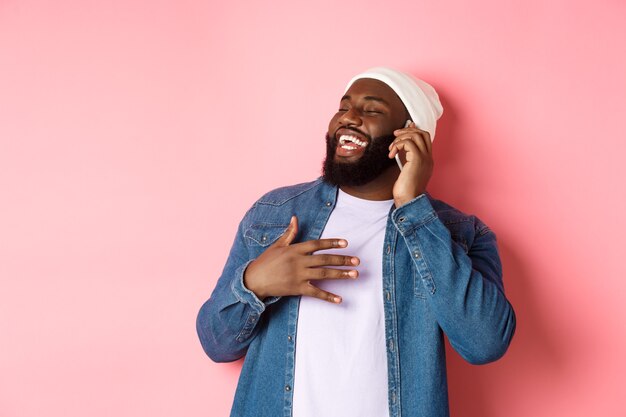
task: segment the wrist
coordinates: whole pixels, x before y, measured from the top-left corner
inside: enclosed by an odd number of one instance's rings
[[[394,204],[396,208],[398,208],[407,203],[411,199],[403,199],[397,198],[399,199],[394,199]]]
[[[394,199],[394,203],[396,208],[398,208],[411,201],[423,194],[424,194],[425,190],[419,190],[409,195],[402,196],[395,198]]]
[[[262,301],[265,298],[269,296],[262,291],[261,287],[257,284],[257,280],[253,279],[253,274],[250,274],[250,266],[244,271],[243,278],[243,284],[245,288],[254,293],[257,298]]]

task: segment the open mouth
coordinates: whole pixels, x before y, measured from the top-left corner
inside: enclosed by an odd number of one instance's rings
[[[347,150],[355,150],[367,146],[367,142],[361,140],[357,137],[353,135],[345,134],[339,135],[338,146]]]
[[[348,129],[340,129],[336,134],[337,141],[336,150],[336,155],[344,157],[356,156],[362,153],[369,143],[368,138],[361,134]]]

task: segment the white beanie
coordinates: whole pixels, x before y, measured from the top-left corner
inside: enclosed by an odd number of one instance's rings
[[[430,133],[431,141],[435,139],[436,122],[441,116],[443,112],[443,108],[436,92],[432,86],[421,80],[404,73],[385,67],[375,67],[353,77],[347,85],[345,90],[347,91],[356,80],[366,78],[375,79],[383,82],[393,89],[405,106],[411,117],[417,127]]]

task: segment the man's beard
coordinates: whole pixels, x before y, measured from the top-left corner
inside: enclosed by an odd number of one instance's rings
[[[395,160],[388,157],[389,151],[389,146],[396,137],[392,134],[387,136],[383,136],[372,139],[368,137],[368,143],[361,157],[355,162],[338,162],[334,160],[338,140],[327,133],[326,138],[327,149],[326,158],[323,164],[323,177],[325,181],[333,185],[342,186],[360,186],[368,183],[380,176],[385,171],[396,163]]]

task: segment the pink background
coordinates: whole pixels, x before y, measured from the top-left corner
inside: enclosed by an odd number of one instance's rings
[[[625,416],[626,335],[625,225],[626,5],[621,1],[467,1],[455,0],[384,2],[228,2],[122,0],[108,1],[0,1],[0,417],[81,416],[223,416],[228,414],[241,364],[214,364],[204,355],[195,333],[196,312],[210,293],[224,263],[239,220],[255,199],[273,187],[310,180],[318,176],[324,152],[323,135],[349,77],[371,66],[386,65],[412,72],[436,86],[445,107],[435,142],[435,172],[428,189],[435,196],[480,217],[498,233],[508,294],[517,312],[518,329],[508,354],[500,361],[486,366],[469,366],[450,350],[449,372],[452,415],[472,417]]]

